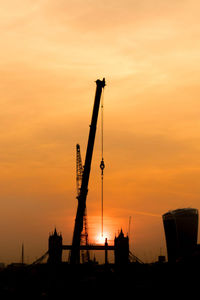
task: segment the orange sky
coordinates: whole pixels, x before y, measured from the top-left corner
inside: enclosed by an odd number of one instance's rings
[[[0,120],[0,197],[1,201],[0,220],[0,261],[19,261],[21,242],[25,244],[25,260],[31,262],[47,250],[48,233],[56,227],[63,235],[64,243],[71,243],[76,207],[75,158],[76,143],[80,143],[83,160],[85,154],[95,91],[95,79],[105,77],[107,84],[104,95],[105,113],[104,133],[105,157],[105,189],[104,216],[105,230],[109,230],[111,240],[122,227],[127,234],[129,218],[131,215],[131,249],[142,259],[149,261],[166,252],[164,234],[161,215],[169,210],[184,207],[200,208],[200,92],[199,79],[200,57],[200,26],[199,17],[200,3],[196,0],[111,0],[107,1],[75,0],[2,0],[0,9],[1,59],[0,97],[1,101]],[[94,152],[87,204],[90,239],[94,242],[100,228],[100,133],[98,129]]]

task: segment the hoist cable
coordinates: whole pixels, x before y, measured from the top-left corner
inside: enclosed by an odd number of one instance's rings
[[[102,93],[101,106],[101,151],[102,161],[103,159],[103,154],[104,146],[103,148],[104,144],[104,140],[103,137],[104,131],[103,124],[104,126],[103,122],[104,124],[103,120],[104,122],[104,113],[103,115],[104,111],[104,89]]]
[[[101,234],[103,238],[103,179],[105,164],[104,165],[103,152],[104,148],[103,137],[103,121],[104,121],[103,117],[104,107],[103,103],[104,97],[104,89],[103,91],[101,101],[101,155],[102,159],[100,164],[101,174]]]
[[[101,194],[102,192],[101,201],[101,234],[103,238],[103,177],[102,175],[101,182]]]

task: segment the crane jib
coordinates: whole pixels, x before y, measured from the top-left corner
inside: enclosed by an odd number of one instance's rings
[[[86,154],[84,167],[81,186],[80,193],[78,197],[78,204],[76,216],[75,221],[71,252],[70,263],[80,263],[80,247],[81,233],[83,229],[83,221],[84,213],[86,205],[86,200],[88,189],[89,180],[93,151],[96,132],[96,128],[98,117],[98,115],[102,90],[105,86],[105,79],[101,80],[96,80],[96,91],[93,109],[92,119],[91,122],[89,135]]]

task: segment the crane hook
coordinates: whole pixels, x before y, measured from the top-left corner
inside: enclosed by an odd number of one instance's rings
[[[100,164],[101,174],[103,177],[103,173],[105,166],[103,158],[102,159]]]

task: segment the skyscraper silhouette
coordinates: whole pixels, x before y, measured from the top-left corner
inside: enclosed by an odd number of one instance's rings
[[[183,209],[179,209],[168,212],[162,215],[163,221],[167,248],[168,258],[168,262],[175,262],[180,259],[191,254],[195,249],[197,245],[198,223],[198,210],[193,208],[185,208]]]

